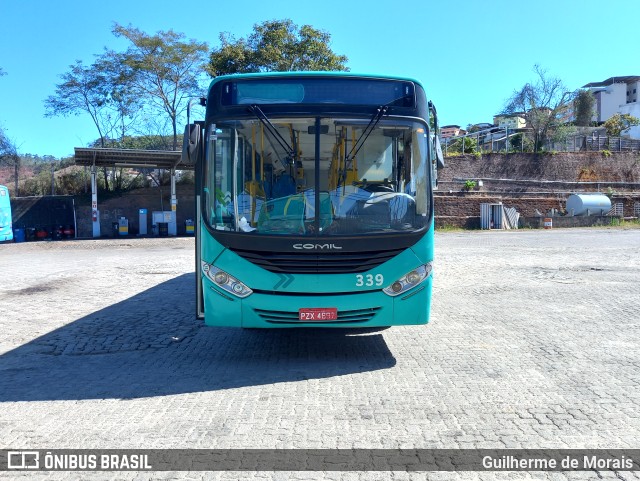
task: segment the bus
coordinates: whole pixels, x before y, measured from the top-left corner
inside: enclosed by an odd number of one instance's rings
[[[8,188],[0,184],[0,242],[7,242],[13,240],[12,217],[10,201]]]
[[[290,72],[222,76],[214,79],[200,105],[206,107],[205,119],[186,125],[181,161],[193,164],[196,172],[196,313],[207,325],[252,328],[328,327],[366,328],[428,323],[432,283],[434,236],[433,190],[437,180],[437,170],[444,165],[437,133],[437,113],[420,82],[406,78],[321,72]]]

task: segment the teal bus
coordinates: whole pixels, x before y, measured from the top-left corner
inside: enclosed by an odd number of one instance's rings
[[[196,165],[196,254],[197,314],[207,325],[249,328],[329,327],[377,327],[427,323],[429,319],[433,264],[434,230],[433,192],[439,167],[443,166],[437,133],[437,113],[420,83],[412,79],[347,73],[293,72],[222,76],[214,79],[201,105],[206,106],[205,120],[186,125],[182,160]]]
[[[13,240],[12,217],[9,193],[9,191],[7,187],[0,185],[0,242],[7,242]]]

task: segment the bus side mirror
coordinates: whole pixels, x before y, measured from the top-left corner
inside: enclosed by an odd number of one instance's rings
[[[431,127],[433,131],[436,162],[437,163],[436,167],[439,170],[445,167],[444,158],[438,134],[439,134],[439,126],[438,121],[437,110],[435,106],[432,101],[429,101],[428,104],[429,111],[432,122]]]
[[[195,155],[199,148],[201,141],[201,125],[197,123],[189,124],[185,127],[181,159],[181,163],[188,164],[194,164],[196,160]]]
[[[445,167],[444,157],[442,151],[440,140],[438,135],[435,135],[435,153],[437,164],[437,169],[439,170]]]

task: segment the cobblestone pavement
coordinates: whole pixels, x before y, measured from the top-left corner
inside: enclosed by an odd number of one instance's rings
[[[401,327],[375,332],[304,330],[253,331],[205,328],[194,320],[193,239],[135,239],[9,244],[0,247],[0,447],[42,449],[93,448],[638,448],[640,429],[640,230],[602,229],[438,233],[432,321],[428,326]],[[635,472],[499,473],[308,472],[162,473],[82,473],[82,479],[294,479],[298,480],[521,479],[640,479]],[[78,479],[80,473],[41,473],[29,479]]]

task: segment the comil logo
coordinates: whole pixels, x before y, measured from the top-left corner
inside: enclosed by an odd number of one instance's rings
[[[294,249],[303,250],[341,250],[342,248],[341,246],[337,246],[334,244],[325,243],[327,244],[303,244],[294,244],[293,247]]]
[[[10,469],[22,470],[39,469],[40,463],[39,461],[40,455],[38,451],[8,451],[7,456],[7,468]]]

